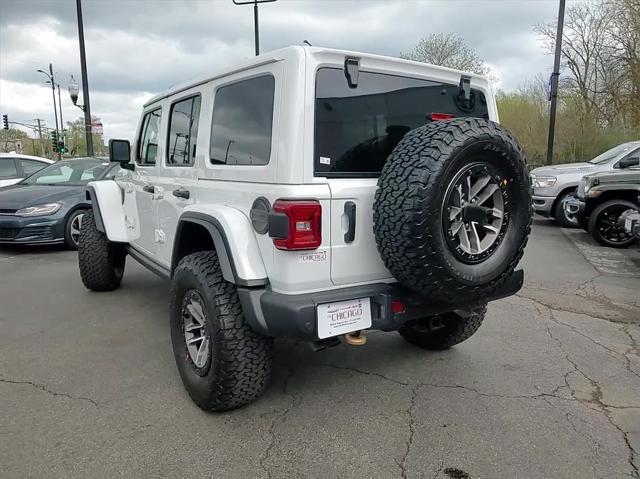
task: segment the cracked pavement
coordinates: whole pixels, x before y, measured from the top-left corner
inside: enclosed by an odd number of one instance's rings
[[[222,477],[255,478],[314,477],[411,478],[640,478],[640,273],[638,248],[621,252],[596,247],[583,232],[563,230],[537,219],[523,262],[527,280],[519,295],[491,304],[484,324],[473,338],[448,351],[433,353],[414,348],[394,333],[369,332],[366,347],[341,346],[314,354],[304,343],[277,341],[273,383],[259,401],[238,411],[217,415],[201,412],[184,393],[171,353],[166,302],[168,284],[129,260],[122,289],[108,294],[89,293],[81,286],[74,253],[47,248],[0,250],[0,477]]]

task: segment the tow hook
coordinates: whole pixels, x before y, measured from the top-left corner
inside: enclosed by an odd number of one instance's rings
[[[354,346],[360,346],[365,345],[367,341],[366,336],[362,335],[362,331],[356,331],[354,332],[345,334],[343,337],[347,344]]]

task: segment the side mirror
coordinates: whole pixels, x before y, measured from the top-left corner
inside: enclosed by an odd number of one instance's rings
[[[128,163],[130,163],[130,155],[131,149],[129,140],[110,139],[108,144],[109,154],[109,158],[111,162],[115,162],[120,163],[122,168],[129,169],[133,169],[133,165]]]
[[[619,161],[618,166],[621,169],[628,168],[634,166],[638,166],[640,163],[640,157],[629,157],[623,159]]]

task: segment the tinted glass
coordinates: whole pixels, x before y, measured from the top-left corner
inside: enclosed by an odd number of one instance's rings
[[[77,159],[75,160],[60,161],[40,170],[22,182],[24,184],[34,184],[65,185],[74,184],[81,185],[100,178],[102,174],[111,164],[100,160],[87,159],[85,160]]]
[[[48,164],[41,162],[32,160],[18,159],[19,162],[25,175],[28,176],[38,171]]]
[[[200,108],[200,96],[196,96],[177,102],[172,106],[170,118],[170,128],[168,137],[167,154],[167,164],[175,166],[188,166],[193,165],[195,157],[198,123]]]
[[[17,172],[15,164],[13,158],[0,158],[0,178],[17,178]]]
[[[444,113],[459,117],[475,117],[488,118],[486,99],[480,91],[472,90],[471,100],[466,103],[460,98],[459,86],[420,79],[360,71],[357,88],[349,88],[343,69],[323,68],[317,72],[315,111],[315,176],[375,176],[379,174],[389,154],[407,132],[430,122],[430,113]]]
[[[161,109],[158,109],[146,114],[143,120],[138,155],[138,162],[143,165],[154,165],[156,161],[156,156],[158,148],[160,119],[161,113]]]
[[[606,151],[590,161],[590,163],[595,164],[603,164],[608,162],[616,158],[622,154],[626,152],[631,151],[636,145],[629,143],[618,145]]]
[[[217,91],[215,96],[211,136],[210,157],[212,163],[217,164],[242,165],[266,165],[270,159],[275,80],[273,76],[268,75],[243,81],[222,87]]]

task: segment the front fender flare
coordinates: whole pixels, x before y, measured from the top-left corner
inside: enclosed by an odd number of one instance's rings
[[[251,224],[246,216],[240,211],[232,207],[220,205],[212,206],[194,205],[184,209],[179,219],[174,244],[171,269],[172,275],[177,263],[177,254],[182,226],[188,222],[196,223],[206,228],[213,240],[220,263],[224,279],[232,283],[244,286],[264,286],[269,282],[258,244]]]
[[[128,237],[122,198],[122,191],[115,181],[111,180],[101,180],[99,181],[89,182],[87,186],[87,199],[91,200],[92,207],[98,230],[104,232],[109,240],[115,242],[128,242]]]

